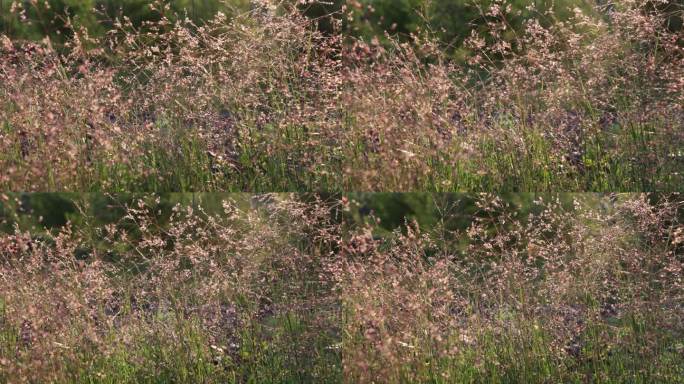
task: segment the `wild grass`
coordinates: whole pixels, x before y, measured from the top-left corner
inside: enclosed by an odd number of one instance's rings
[[[672,217],[662,216],[663,211],[647,204],[641,197],[586,211],[578,201],[574,209],[560,208],[559,202],[547,201],[523,219],[497,196],[484,196],[478,204],[480,208],[467,232],[468,244],[460,253],[458,242],[448,247],[450,233],[425,234],[410,226],[388,244],[373,239],[367,234],[357,234],[353,258],[343,261],[348,272],[342,295],[345,311],[343,352],[346,377],[353,382],[514,382],[681,382],[683,365],[678,355],[681,350],[681,250],[667,246]]]
[[[329,284],[314,273],[317,267],[315,233],[325,230],[322,216],[314,229],[308,226],[319,212],[292,203],[286,214],[273,209],[267,217],[263,211],[242,210],[234,203],[226,202],[224,212],[210,216],[198,208],[176,206],[168,222],[162,226],[153,200],[147,199],[127,208],[124,220],[94,228],[85,217],[80,231],[68,226],[56,233],[18,233],[2,237],[2,322],[0,344],[1,377],[3,382],[241,382],[315,382],[341,379],[340,351],[329,347],[338,341],[339,300],[330,291]],[[304,237],[308,230],[313,237]]]
[[[609,7],[589,3],[566,22],[535,10],[522,31],[511,31],[505,2],[495,2],[481,13],[487,23],[474,29],[461,50],[470,52],[466,61],[453,59],[430,32],[412,36],[407,43],[388,36],[382,40],[363,41],[344,34],[343,18],[353,18],[357,8],[349,7],[334,17],[333,33],[323,34],[315,29],[316,21],[303,17],[287,2],[262,2],[256,10],[229,18],[221,14],[199,26],[181,18],[164,19],[137,27],[124,17],[103,37],[95,39],[79,28],[64,46],[53,47],[49,40],[30,43],[0,37],[0,169],[0,187],[10,191],[277,191],[347,190],[439,191],[649,191],[682,190],[683,31],[666,22],[683,15],[679,7],[649,7],[650,2],[628,0]]]
[[[176,206],[168,220],[162,220],[154,197],[128,206],[123,219],[95,226],[84,211],[81,221],[50,232],[18,229],[0,237],[0,377],[3,382],[135,382],[282,383],[287,382],[490,383],[597,382],[680,383],[684,373],[684,312],[682,203],[677,196],[661,196],[659,203],[643,195],[577,196],[569,206],[554,198],[538,199],[528,214],[492,195],[481,195],[466,231],[449,231],[439,226],[423,230],[410,222],[393,232],[378,231],[375,218],[364,223],[349,221],[347,212],[355,209],[354,197],[325,201],[310,196],[270,195],[252,197],[250,207],[227,199],[222,212],[208,213],[198,206]],[[444,206],[442,219],[459,214]]]

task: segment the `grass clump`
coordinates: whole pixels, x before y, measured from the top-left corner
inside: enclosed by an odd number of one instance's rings
[[[376,218],[362,222],[350,220],[356,202],[347,198],[324,201],[311,196],[268,195],[250,198],[252,208],[227,200],[221,212],[208,213],[198,206],[175,206],[168,221],[163,221],[153,198],[128,206],[122,220],[93,227],[87,220],[48,232],[18,230],[0,236],[0,376],[6,382],[295,382],[486,383],[602,382],[680,383],[683,372],[683,309],[681,200],[665,195],[656,203],[641,195],[577,196],[568,206],[555,199],[537,199],[527,213],[495,196],[477,196],[477,207],[464,230],[447,230],[440,225],[459,213],[441,209],[442,218],[423,231],[412,221],[392,232],[379,229]]]
[[[619,191],[680,190],[682,184],[682,32],[667,21],[682,16],[678,7],[657,8],[632,0],[608,7],[592,3],[564,12],[564,18],[530,8],[514,34],[507,25],[517,12],[496,2],[479,9],[482,20],[460,47],[467,55],[456,60],[431,33],[414,34],[410,39],[383,38],[368,41],[346,35],[340,17],[354,17],[354,6],[333,17],[330,32],[317,31],[317,21],[302,16],[296,6],[266,1],[252,11],[229,17],[220,13],[199,26],[181,17],[164,17],[138,25],[119,19],[105,36],[95,38],[79,28],[65,44],[55,48],[49,40],[33,44],[0,37],[0,111],[1,185],[11,190],[122,191],[162,191],[459,190],[552,190]]]
[[[671,208],[651,206],[639,197],[588,211],[578,200],[570,210],[557,201],[536,202],[539,206],[523,217],[501,198],[486,195],[479,200],[479,208],[466,232],[454,239],[449,232],[426,233],[411,225],[387,243],[362,233],[355,236],[353,256],[344,262],[349,276],[343,281],[345,373],[352,381],[506,383],[547,382],[680,382],[683,365],[675,356],[681,350],[682,330],[677,323],[681,321],[681,251],[680,240],[672,241],[673,217],[663,213]]]
[[[327,281],[317,278],[320,260],[313,258],[325,249],[315,240],[326,218],[315,216],[321,213],[296,203],[262,202],[279,206],[269,213],[241,209],[237,203],[226,202],[222,212],[210,216],[198,208],[176,206],[164,225],[157,211],[158,201],[147,199],[126,208],[126,216],[115,223],[93,227],[86,222],[77,229],[69,225],[51,234],[17,232],[2,237],[1,332],[0,342],[1,380],[8,382],[100,382],[105,383],[216,382],[226,383],[261,382],[317,382],[341,377],[340,356],[338,350],[325,348],[338,340],[339,303]]]

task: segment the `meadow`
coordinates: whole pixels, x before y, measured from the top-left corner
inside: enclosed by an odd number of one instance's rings
[[[393,230],[380,229],[382,212],[371,212],[358,219],[360,194],[331,197],[289,194],[247,195],[215,195],[221,202],[215,210],[194,202],[167,206],[155,195],[109,202],[121,214],[102,223],[92,216],[99,211],[80,201],[66,224],[49,228],[24,220],[31,215],[19,194],[3,196],[3,223],[14,222],[0,237],[0,382],[106,383],[319,383],[681,383],[684,376],[684,227],[681,222],[683,203],[679,195],[529,195],[527,209],[495,194],[435,196],[439,219],[425,228],[410,218]],[[462,213],[457,202],[471,200],[475,209],[461,229],[443,225]]]
[[[358,37],[349,31],[351,21],[366,16],[368,7],[358,2],[345,3],[339,12],[314,18],[304,16],[294,2],[260,1],[252,10],[222,14],[197,23],[159,2],[151,8],[159,17],[137,23],[126,17],[112,19],[109,31],[92,34],[84,27],[65,19],[61,38],[32,41],[0,35],[0,170],[0,189],[15,191],[124,192],[245,191],[679,191],[683,186],[684,56],[682,12],[676,1],[665,7],[646,1],[624,0],[608,6],[590,2],[560,11],[525,8],[525,13],[498,0],[473,9],[479,20],[466,34],[456,53],[427,26],[407,34]]]
[[[28,1],[0,0],[0,383],[684,383],[684,69],[684,3],[680,0],[329,0],[62,0]]]

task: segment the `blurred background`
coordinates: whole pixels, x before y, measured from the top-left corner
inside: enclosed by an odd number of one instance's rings
[[[368,223],[378,224],[379,236],[383,231],[391,232],[414,222],[427,231],[440,227],[452,231],[466,230],[481,212],[477,205],[480,195],[467,193],[365,193],[333,194],[276,194],[256,195],[245,193],[178,193],[156,194],[54,193],[2,193],[0,197],[0,232],[12,232],[17,228],[23,230],[56,231],[69,223],[74,226],[100,226],[121,221],[126,213],[126,207],[134,207],[138,200],[142,200],[157,213],[159,223],[163,225],[171,214],[173,207],[177,205],[200,208],[208,214],[221,214],[223,201],[233,201],[244,210],[262,208],[269,199],[292,197],[301,201],[324,201],[331,207],[331,214],[335,220],[361,225]],[[631,198],[633,194],[567,193],[556,194],[541,193],[511,193],[495,195],[522,217],[543,208],[534,201],[557,201],[563,206],[571,210],[575,199],[598,208],[609,210],[614,203]],[[649,199],[654,204],[665,199],[676,199],[677,195],[665,194],[650,194]]]
[[[607,17],[615,3],[603,0],[372,0],[306,0],[297,5],[303,14],[319,20],[317,24],[320,30],[330,33],[333,29],[330,16],[342,21],[344,33],[368,40],[377,36],[381,42],[387,34],[406,40],[411,34],[423,35],[427,34],[441,42],[443,48],[456,58],[462,58],[467,55],[467,50],[461,45],[473,29],[483,28],[497,16],[487,12],[493,4],[498,4],[506,15],[509,28],[502,37],[512,39],[528,19],[535,18],[543,23],[550,23],[567,18],[578,8],[586,14],[592,14],[597,17]],[[91,35],[98,35],[109,29],[117,18],[128,17],[134,25],[139,26],[145,21],[159,20],[161,14],[172,19],[175,15],[186,16],[197,23],[212,18],[219,10],[229,17],[258,8],[269,0],[168,0],[162,1],[128,0],[0,0],[0,32],[15,39],[41,39],[48,35],[53,42],[58,43],[71,33],[70,24],[77,29],[85,26]],[[644,1],[644,9],[658,9],[671,15],[667,25],[672,29],[681,30],[684,0]],[[284,0],[277,3],[295,3],[297,0]]]
[[[422,233],[430,234],[439,243],[457,253],[466,252],[471,241],[468,235],[469,228],[476,223],[490,223],[487,230],[495,232],[514,225],[512,217],[524,224],[543,213],[549,203],[571,213],[580,205],[608,215],[614,213],[617,206],[624,202],[636,198],[635,194],[567,193],[556,194],[542,193],[477,194],[463,193],[364,193],[332,194],[277,193],[271,194],[224,193],[111,194],[97,193],[1,193],[0,198],[0,233],[30,233],[33,239],[47,240],[65,230],[81,234],[89,245],[82,250],[87,255],[91,246],[102,249],[107,254],[113,253],[106,244],[101,229],[111,224],[126,232],[130,238],[139,240],[142,235],[138,223],[130,219],[130,213],[143,205],[154,219],[154,225],[146,231],[162,234],[171,228],[171,218],[176,206],[213,217],[226,216],[223,203],[227,202],[245,212],[250,212],[265,217],[275,213],[271,203],[278,201],[323,202],[329,210],[330,220],[354,231],[366,226],[375,240],[392,238],[398,234],[419,228]],[[677,194],[650,194],[647,201],[655,206],[666,201],[680,201]],[[500,202],[495,209],[484,209],[480,204],[483,200],[494,199]],[[680,209],[678,215],[680,221],[684,221],[684,210]]]
[[[204,20],[211,19],[219,10],[229,17],[258,8],[261,2],[252,0],[177,0],[165,1],[131,0],[29,0],[22,1],[9,0],[0,0],[0,32],[14,38],[33,39],[41,39],[48,35],[53,40],[59,41],[69,34],[68,23],[77,28],[86,27],[93,36],[100,34],[109,29],[117,18],[128,17],[135,26],[141,26],[143,22],[159,20],[162,15],[172,18],[176,15],[186,16],[198,24]],[[301,11],[312,17],[318,17],[340,11],[343,0],[316,2],[300,6]],[[330,29],[330,23],[321,23],[321,29]]]

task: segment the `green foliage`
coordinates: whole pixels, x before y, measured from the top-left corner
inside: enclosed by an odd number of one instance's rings
[[[341,0],[331,0],[333,1],[313,2],[310,4],[301,4],[300,9],[304,14],[311,18],[316,19],[319,30],[328,33],[334,32],[334,27],[331,22],[335,18],[339,18],[339,12],[341,11],[342,5],[347,1]],[[328,16],[335,16],[332,18]]]
[[[169,6],[168,11],[161,9],[148,0],[50,0],[46,2],[38,2],[34,5],[27,2],[17,2],[21,6],[11,13],[12,0],[0,0],[0,32],[16,38],[37,40],[49,35],[53,41],[62,41],[64,36],[69,36],[72,32],[67,22],[68,19],[75,28],[86,27],[91,33],[98,34],[112,27],[114,20],[126,17],[136,26],[140,26],[146,21],[155,21],[160,19],[161,13],[170,18],[174,18],[174,15],[187,16],[196,23],[200,23],[211,18],[220,11],[229,16],[250,10],[252,6],[249,0],[176,0],[160,2]],[[330,16],[339,12],[344,0],[335,0],[300,5],[301,11],[308,16],[318,20],[319,29],[329,33],[334,31]]]
[[[510,28],[504,37],[511,39],[522,30],[525,21],[533,17],[544,18],[551,22],[553,18],[564,19],[571,15],[573,6],[587,10],[592,9],[592,4],[584,0],[537,0],[533,2],[522,0],[496,1],[488,0],[361,0],[362,6],[358,12],[352,29],[356,34],[368,38],[388,32],[402,37],[414,33],[427,32],[439,38],[449,50],[464,53],[462,46],[464,39],[468,37],[473,29],[477,30],[483,28],[496,17],[490,14],[489,10],[492,5],[498,4],[506,16],[506,21]],[[549,11],[553,11],[553,16],[545,15]]]
[[[111,27],[115,18],[128,17],[135,26],[139,26],[145,21],[159,20],[162,12],[170,18],[173,14],[186,15],[197,23],[212,18],[219,10],[229,15],[249,9],[249,0],[174,0],[168,3],[170,8],[168,13],[162,9],[157,10],[149,0],[50,0],[45,2],[41,1],[32,4],[28,2],[15,2],[20,6],[12,11],[12,0],[0,0],[0,32],[19,39],[40,39],[49,35],[53,41],[62,41],[65,36],[69,36],[74,28],[86,27],[91,34],[99,34]]]
[[[48,35],[61,41],[62,37],[71,33],[72,28],[87,27],[96,27],[97,22],[95,16],[91,11],[95,5],[94,0],[52,0],[36,2],[32,4],[28,2],[17,2],[2,0],[0,4],[0,31],[8,35],[28,39],[38,39]],[[11,9],[14,2],[19,7]]]
[[[189,18],[198,23],[211,18],[219,11],[231,15],[240,10],[247,10],[249,4],[248,0],[232,0],[228,1],[208,0],[175,0],[168,2],[170,13],[163,10],[153,11],[150,5],[150,1],[144,0],[98,0],[98,8],[111,17],[117,17],[126,16],[132,21],[134,25],[139,25],[148,20],[156,20],[160,17],[160,12],[164,12],[165,16],[171,17],[174,12],[184,16],[186,13]]]
[[[429,10],[426,0],[381,0],[377,1],[364,2],[364,7],[363,11],[359,16],[358,24],[362,25],[361,29],[364,33],[388,31],[396,33],[408,34],[416,31],[424,23],[425,19],[421,19],[421,12],[423,17],[429,16],[424,12]]]

